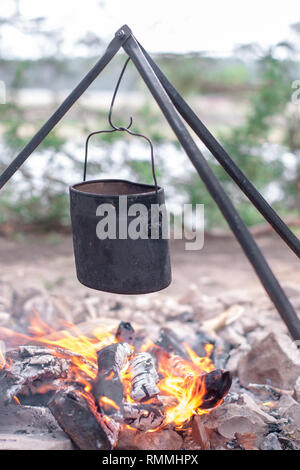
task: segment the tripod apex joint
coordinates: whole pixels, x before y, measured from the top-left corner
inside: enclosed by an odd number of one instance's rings
[[[115,34],[116,37],[120,39],[124,39],[124,37],[129,37],[132,33],[131,29],[125,24],[120,28],[119,28]]]

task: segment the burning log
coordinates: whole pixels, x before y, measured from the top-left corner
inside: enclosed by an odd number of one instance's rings
[[[208,371],[201,370],[201,365],[190,362],[177,355],[171,354],[159,347],[157,347],[152,350],[158,362],[169,375],[174,378],[179,377],[180,388],[187,390],[188,395],[196,397],[197,396],[201,397],[201,402],[200,409],[208,409],[213,408],[219,404],[222,399],[229,391],[232,381],[230,373],[221,369],[209,370],[209,368],[214,366],[208,363]],[[168,393],[170,392],[167,387],[167,383],[163,380],[160,384],[160,389],[163,384],[163,390]]]
[[[132,326],[131,323],[121,321],[118,327],[116,334],[116,340],[120,343],[125,343],[133,345],[135,340],[135,331]]]
[[[163,424],[164,418],[163,404],[159,402],[157,403],[144,403],[140,404],[134,403],[124,403],[124,423],[141,431],[146,431],[151,429],[155,429],[159,427]]]
[[[63,358],[55,356],[52,350],[47,348],[36,346],[21,346],[18,348],[7,352],[6,357],[7,366],[0,371],[0,401],[4,403],[11,401],[13,397],[19,394],[26,395],[37,393],[41,385],[50,384],[55,388],[54,384],[59,380],[66,379],[68,375],[69,364],[67,360]]]
[[[72,440],[79,449],[86,450],[109,450],[113,448],[117,441],[120,425],[112,419],[98,413],[93,399],[92,395],[88,393],[83,393],[77,390],[69,388],[65,390],[61,390],[57,392],[48,405],[53,415],[61,427]]]
[[[228,392],[231,386],[232,380],[230,373],[227,371],[217,369],[204,375],[204,380],[206,392],[203,398],[203,402],[200,408],[203,409],[210,409],[215,407],[224,397]]]
[[[152,356],[148,353],[142,352],[135,355],[131,360],[129,364],[129,371],[131,382],[131,390],[130,394],[132,399],[135,401],[139,401],[143,400],[148,399],[155,396],[159,393],[159,389],[156,385],[159,379],[154,363]]]
[[[33,398],[39,394],[54,393],[57,389],[71,383],[77,383],[79,388],[86,384],[92,379],[82,370],[74,375],[74,368],[71,366],[74,360],[79,361],[83,364],[88,364],[90,372],[96,375],[96,371],[92,364],[87,362],[81,355],[63,348],[55,347],[46,347],[39,345],[25,345],[8,351],[6,355],[6,366],[0,372],[0,403],[6,403],[11,401],[13,397],[18,395],[28,397],[26,401],[28,405],[36,402],[40,404],[43,400]]]
[[[185,347],[181,344],[181,340],[178,337],[173,331],[168,328],[161,328],[158,340],[156,341],[156,345],[169,352],[170,353],[175,354],[183,358],[188,360],[189,356]]]
[[[132,352],[130,346],[126,343],[115,343],[105,347],[97,353],[98,359],[98,375],[92,387],[92,391],[99,410],[108,415],[123,414],[123,398],[124,394],[123,387],[120,376],[120,372],[126,364],[129,356]]]

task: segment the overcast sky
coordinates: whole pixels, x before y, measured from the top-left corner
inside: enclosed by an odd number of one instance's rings
[[[106,43],[112,38],[116,30],[125,23],[131,27],[135,35],[149,51],[176,52],[205,51],[219,55],[229,54],[236,45],[255,41],[263,45],[270,45],[282,40],[295,38],[289,26],[300,21],[299,0],[272,1],[266,0],[212,0],[208,1],[198,0],[86,0],[82,1],[66,0],[19,0],[21,14],[28,18],[46,17],[48,28],[62,28],[65,41],[64,53],[80,54],[84,51],[74,44],[88,32],[96,32]],[[28,35],[24,35],[12,28],[7,27],[2,38],[8,56],[35,57],[43,55],[43,51],[37,41]],[[0,16],[8,16],[13,10],[13,0],[0,0]]]

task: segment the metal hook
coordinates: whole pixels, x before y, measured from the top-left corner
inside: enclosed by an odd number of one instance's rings
[[[112,112],[117,92],[118,92],[119,86],[123,76],[128,63],[130,61],[130,57],[128,57],[123,67],[120,75],[115,88],[112,99],[109,111],[108,118],[109,123],[114,130],[117,130],[122,131],[130,129],[132,125],[133,121],[132,117],[130,117],[130,122],[127,128],[123,127],[116,127],[112,122]]]

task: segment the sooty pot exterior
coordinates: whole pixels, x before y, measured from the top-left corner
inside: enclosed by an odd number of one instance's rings
[[[158,291],[168,286],[171,281],[169,238],[163,228],[163,218],[162,213],[154,221],[152,216],[151,207],[158,204],[165,211],[165,201],[163,189],[148,185],[122,180],[95,180],[76,184],[70,187],[70,208],[76,269],[78,280],[85,286],[102,291],[124,294],[142,294]],[[136,218],[129,209],[135,204],[142,204],[147,209],[148,237],[133,239],[128,234],[131,222]],[[103,204],[108,204],[112,215],[110,219],[106,218],[106,222],[116,223],[115,238],[108,237],[100,239],[97,233],[97,224],[108,215]],[[99,211],[99,205],[104,209]],[[155,239],[151,234],[156,233]]]

